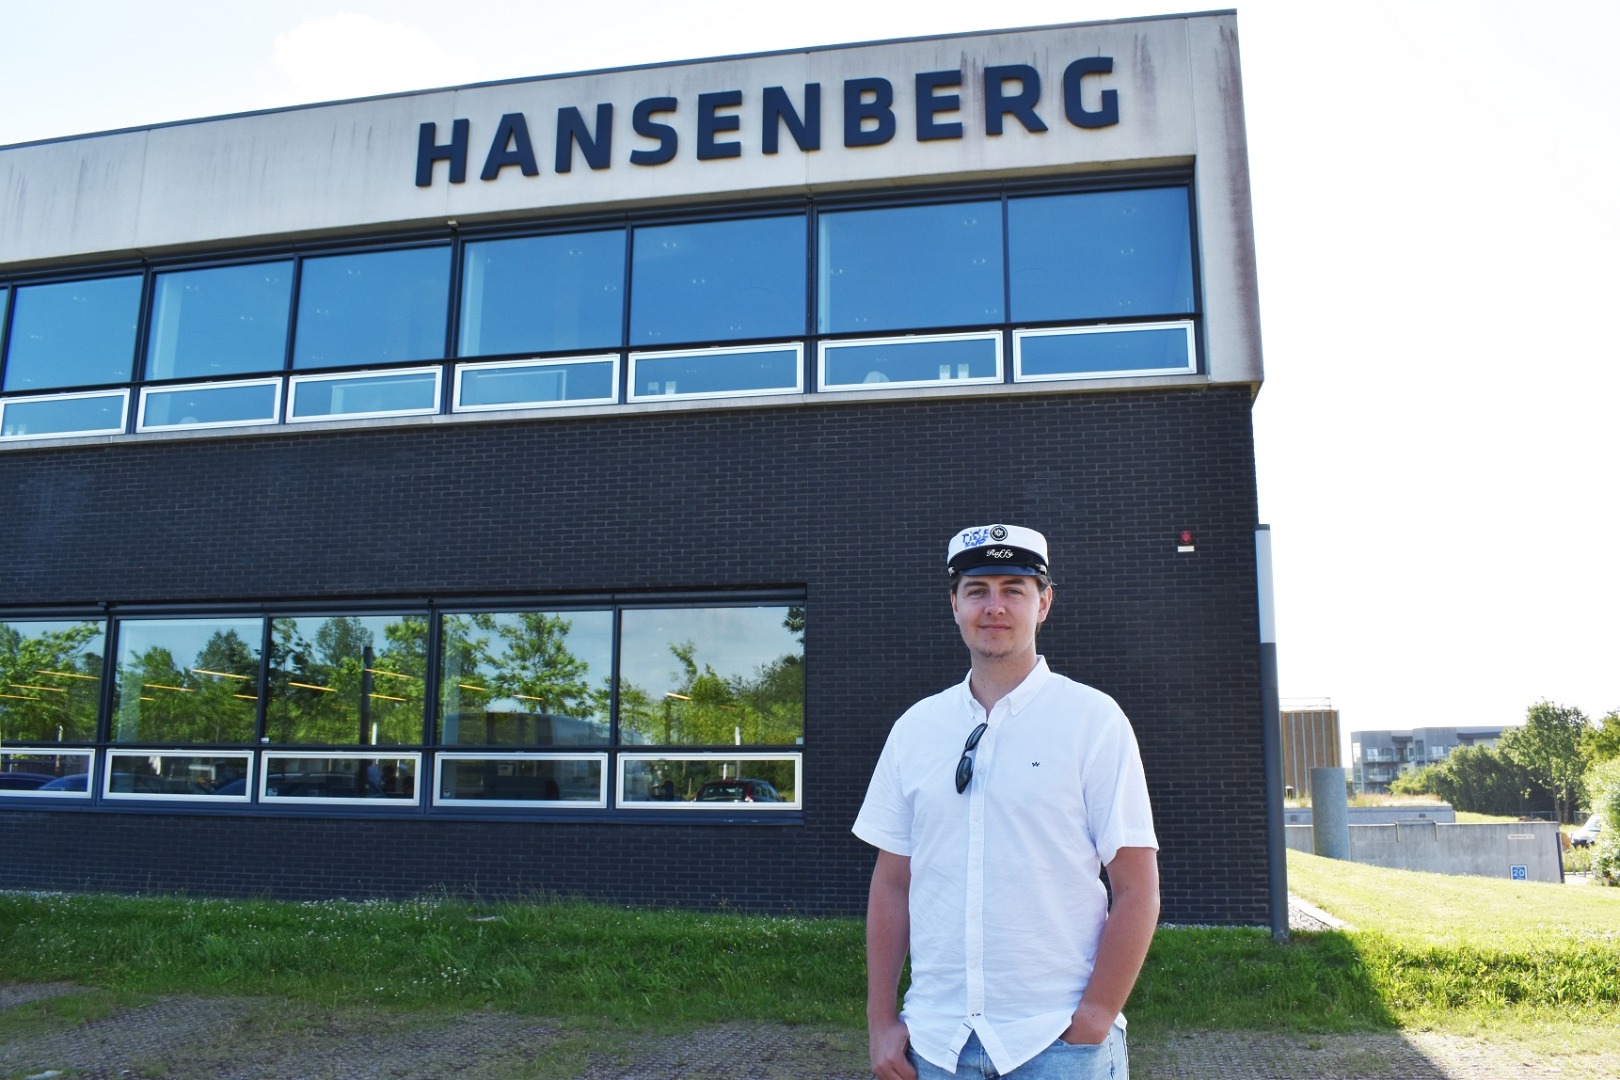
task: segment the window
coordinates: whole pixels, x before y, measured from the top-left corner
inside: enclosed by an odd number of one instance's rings
[[[627,808],[666,809],[678,806],[698,810],[798,810],[800,756],[739,752],[725,755],[674,755],[622,754],[619,760],[618,803]]]
[[[631,346],[671,345],[801,336],[806,330],[806,223],[803,215],[639,227],[634,231],[630,332]]]
[[[818,288],[818,331],[828,334],[861,333],[1003,322],[1003,246],[999,201],[979,202],[828,212],[819,217]]]
[[[626,231],[618,230],[471,242],[466,245],[463,266],[461,325],[458,356],[465,356],[558,352],[618,347],[623,340]]]
[[[142,392],[137,431],[183,427],[200,427],[275,423],[279,418],[282,382],[279,378],[147,389]]]
[[[145,370],[147,379],[206,379],[283,370],[287,344],[294,263],[286,261],[168,272],[156,274]]]
[[[462,364],[457,366],[454,407],[457,412],[529,407],[612,403],[618,399],[618,353],[609,356],[555,360],[539,360]]]
[[[520,747],[606,745],[610,740],[610,704],[612,685],[613,612],[584,610],[563,613],[542,611],[445,614],[442,625],[437,743],[450,746],[469,745]]]
[[[5,362],[5,392],[41,389],[58,389],[129,381],[131,377],[143,282],[141,274],[25,286],[16,288]]]
[[[519,753],[490,756],[462,753],[443,753],[436,755],[437,778],[434,789],[435,805],[471,805],[481,807],[534,807],[603,808],[607,807],[606,781],[607,754],[553,754]]]
[[[803,607],[666,608],[628,609],[623,612],[619,691],[619,743],[628,745],[685,746],[728,746],[793,745],[802,743],[804,731]]]
[[[445,356],[450,270],[450,249],[447,245],[308,258],[302,264],[293,366],[299,369],[393,364]]]
[[[263,627],[261,619],[196,619],[150,620],[124,619],[118,625],[118,651],[111,740],[118,743],[213,744],[248,744],[255,740]]]
[[[1165,324],[1137,324],[1051,329],[1021,330],[1014,333],[1016,378],[1022,381],[1152,374],[1191,374],[1197,372],[1192,322]]]
[[[129,395],[128,388],[111,392],[96,394],[46,395],[17,398],[0,402],[0,435],[15,438],[30,438],[70,435],[115,434],[124,432]]]
[[[655,398],[733,396],[799,392],[802,388],[802,348],[796,344],[782,346],[763,346],[630,354],[630,401],[637,401]]]
[[[246,802],[250,799],[252,756],[246,753],[225,755],[171,753],[143,750],[112,750],[108,752],[107,796],[117,799],[175,799],[214,802]]]
[[[425,615],[402,615],[282,617],[271,619],[270,690],[265,723],[265,738],[272,744],[309,744],[377,746],[418,745],[422,742],[425,705],[428,620]],[[296,771],[308,772],[308,762],[298,762]],[[284,762],[283,773],[295,770]]]
[[[1178,187],[1011,198],[1008,202],[1009,270],[1012,320],[1019,322],[1070,320],[1105,320],[1191,314],[1194,308],[1188,192]]]
[[[96,739],[105,629],[104,621],[0,621],[0,739],[5,746],[92,742]]]
[[[253,808],[260,805],[413,806],[449,813],[527,810],[601,814],[613,810],[799,810],[804,733],[804,606],[787,602],[675,606],[624,605],[301,614],[123,615],[110,628],[116,664],[102,664],[110,627],[99,620],[0,620],[0,791],[65,798]],[[110,714],[98,725],[104,697]]]
[[[1002,381],[1002,334],[995,332],[984,334],[965,334],[821,342],[820,382],[824,389],[855,389],[994,382]]]
[[[31,747],[8,744],[0,748],[0,798],[24,798],[33,797],[67,799],[90,799],[89,783],[93,756],[91,751],[65,751],[51,747]]]
[[[310,421],[342,417],[355,418],[437,413],[442,369],[441,368],[393,369],[385,372],[351,375],[315,375],[294,377],[291,381],[290,421]]]

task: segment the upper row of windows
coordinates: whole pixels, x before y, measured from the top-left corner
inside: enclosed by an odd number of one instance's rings
[[[1064,322],[1111,322],[1190,317],[1195,311],[1188,189],[1171,187],[994,197],[954,202],[786,213],[708,221],[653,223],[342,253],[288,255],[267,260],[0,286],[0,391],[15,394],[151,381],[199,381],[283,372],[384,366],[455,357],[512,357],[799,338],[808,335],[849,336]]]

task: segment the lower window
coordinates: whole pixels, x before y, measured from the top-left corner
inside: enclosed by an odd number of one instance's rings
[[[739,752],[679,755],[623,754],[619,757],[617,803],[624,808],[701,810],[798,810],[802,756],[798,754],[779,754]]]
[[[371,800],[386,804],[414,805],[419,799],[418,780],[420,754],[380,756],[370,754],[333,752],[295,755],[265,754],[260,796],[262,801],[298,801],[314,803],[348,803],[358,800]]]
[[[433,803],[442,806],[606,808],[606,754],[543,754],[525,753],[503,754],[443,753],[436,756]]]

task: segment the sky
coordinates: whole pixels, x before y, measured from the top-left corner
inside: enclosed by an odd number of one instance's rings
[[[1337,4],[1260,0],[1236,5],[1250,154],[1266,378],[1254,410],[1260,517],[1272,530],[1280,689],[1284,706],[1330,700],[1346,730],[1516,723],[1540,699],[1578,707],[1595,719],[1620,705],[1620,348],[1609,325],[1620,289],[1620,69],[1610,50],[1620,35],[1620,5],[1610,0],[1362,0]],[[182,119],[493,80],[821,45],[1208,10],[1167,0],[1029,0],[1010,6],[949,0],[752,5],[712,0],[623,0],[610,4],[491,0],[234,0],[0,0],[7,56],[0,73],[0,145]]]

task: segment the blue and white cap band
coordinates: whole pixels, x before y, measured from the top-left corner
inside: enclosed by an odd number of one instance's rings
[[[963,529],[952,537],[948,547],[947,568],[949,575],[965,574],[972,575],[997,574],[1044,576],[1048,574],[1047,540],[1040,532],[1024,527],[995,524]]]

